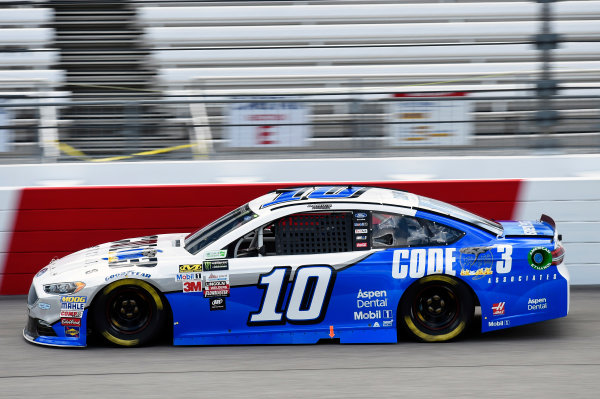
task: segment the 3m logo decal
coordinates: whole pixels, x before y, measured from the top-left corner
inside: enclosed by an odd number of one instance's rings
[[[183,291],[184,293],[197,292],[202,292],[202,281],[185,281],[183,284]]]

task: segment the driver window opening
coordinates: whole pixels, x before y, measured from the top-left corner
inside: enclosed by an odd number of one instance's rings
[[[230,244],[226,248],[231,257],[237,258],[248,257],[282,255],[292,255],[326,253],[353,251],[352,218],[352,212],[310,212],[290,215],[279,219],[258,229],[252,231]]]

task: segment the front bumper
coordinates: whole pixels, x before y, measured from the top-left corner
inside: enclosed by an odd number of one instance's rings
[[[28,297],[28,318],[27,323],[23,331],[23,337],[29,342],[42,345],[65,347],[85,347],[87,340],[87,317],[88,309],[84,310],[81,318],[78,322],[79,325],[63,325],[63,319],[60,318],[60,296],[48,297],[40,299],[37,294],[33,284]]]

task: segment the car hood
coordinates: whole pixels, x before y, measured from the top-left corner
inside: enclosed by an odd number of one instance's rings
[[[140,270],[153,268],[158,265],[161,259],[184,256],[186,252],[181,246],[187,233],[148,236],[126,239],[102,244],[81,250],[59,259],[53,260],[47,267],[47,271],[43,274],[44,280],[55,280],[59,277],[68,276],[74,277],[99,272],[112,270],[116,271],[137,266]]]

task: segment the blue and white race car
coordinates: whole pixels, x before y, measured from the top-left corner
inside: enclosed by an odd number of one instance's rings
[[[342,343],[396,342],[403,334],[424,342],[451,341],[463,335],[472,323],[476,305],[481,309],[481,331],[486,332],[566,316],[569,309],[569,275],[563,261],[564,251],[553,220],[543,214],[540,221],[491,221],[445,203],[401,191],[371,187],[314,186],[277,190],[247,203],[194,233],[157,235],[118,241],[88,248],[52,262],[35,275],[28,297],[28,322],[23,335],[29,342],[57,346],[86,346],[91,333],[119,346],[147,345],[164,332],[172,333],[174,345],[267,344],[315,343],[321,340],[337,340]]]

